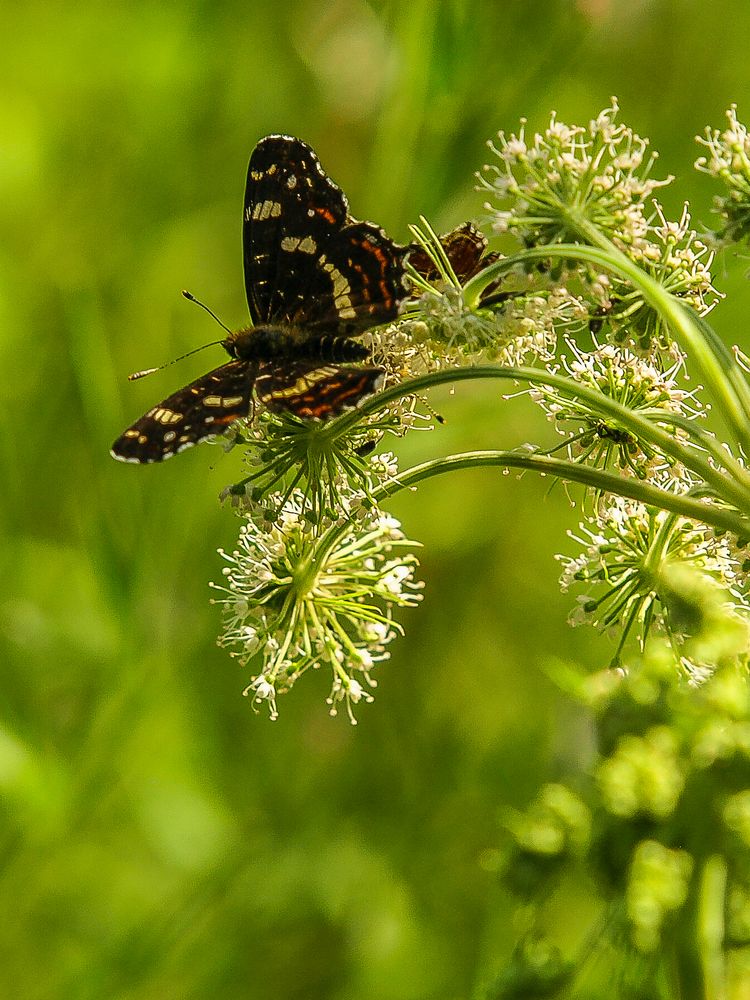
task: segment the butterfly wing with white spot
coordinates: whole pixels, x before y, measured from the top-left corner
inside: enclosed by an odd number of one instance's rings
[[[336,184],[325,174],[314,151],[305,142],[289,136],[268,136],[260,141],[250,157],[243,222],[243,249],[246,291],[253,324],[282,323],[302,328],[312,336],[328,333],[345,336],[397,317],[400,302],[406,297],[403,262],[405,249],[394,243],[379,227],[367,222],[358,222],[349,216],[347,200]]]
[[[258,366],[245,360],[236,360],[223,365],[182,388],[152,408],[122,434],[112,446],[111,455],[118,460],[136,463],[150,463],[162,461],[212,435],[220,433],[236,420],[249,414],[251,394]]]

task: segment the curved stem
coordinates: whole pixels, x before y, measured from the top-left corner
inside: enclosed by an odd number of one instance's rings
[[[717,467],[722,468],[735,480],[746,485],[750,490],[750,473],[739,463],[722,443],[710,432],[698,426],[695,419],[690,419],[681,414],[668,413],[663,410],[657,410],[641,409],[641,416],[654,421],[663,426],[678,428],[694,441],[696,446],[706,451],[713,459]]]
[[[750,520],[733,511],[712,505],[690,496],[673,494],[640,480],[623,477],[572,462],[551,457],[507,451],[477,451],[458,454],[422,463],[399,475],[398,480],[388,482],[373,490],[372,499],[377,502],[435,476],[460,469],[483,467],[519,468],[554,476],[567,481],[574,481],[670,511],[679,516],[697,519],[721,531],[730,531],[746,538],[750,529]]]
[[[619,273],[641,291],[645,300],[667,320],[679,339],[695,360],[722,413],[744,451],[750,450],[750,388],[731,353],[706,321],[683,305],[661,285],[632,261],[585,219],[579,219],[576,224],[583,237],[594,245],[576,244],[561,244],[538,247],[523,251],[494,263],[470,280],[464,288],[464,301],[468,309],[477,309],[482,292],[490,283],[518,265],[551,258],[576,259]]]
[[[702,455],[680,443],[675,437],[652,422],[595,389],[581,384],[566,376],[528,367],[479,366],[444,370],[427,374],[392,387],[360,404],[356,410],[349,411],[331,423],[327,429],[329,433],[341,434],[364,416],[380,409],[392,400],[445,383],[453,383],[468,379],[483,379],[490,378],[550,385],[570,396],[584,400],[593,410],[609,415],[630,430],[635,436],[648,441],[692,471],[713,488],[717,495],[743,510],[750,510],[750,478],[745,474],[739,483],[724,475]]]

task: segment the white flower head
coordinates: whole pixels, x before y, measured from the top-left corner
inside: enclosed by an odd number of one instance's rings
[[[624,246],[637,242],[642,235],[644,207],[657,188],[670,182],[671,178],[656,180],[649,176],[656,156],[648,153],[648,143],[628,128],[615,122],[619,107],[614,97],[611,105],[586,127],[568,125],[559,121],[553,112],[548,128],[534,136],[533,144],[527,143],[524,122],[519,135],[499,133],[497,141],[487,144],[496,158],[496,163],[486,165],[479,176],[481,186],[494,199],[503,202],[510,196],[515,201],[511,207],[488,205],[497,232],[513,229],[527,246],[576,241],[579,234],[570,228],[568,209],[573,208]]]
[[[649,360],[626,348],[607,343],[590,351],[582,351],[571,338],[565,342],[569,353],[561,357],[563,370],[576,381],[634,412],[647,411],[651,417],[661,411],[666,419],[671,415],[692,419],[703,413],[697,392],[685,389],[680,382],[684,361],[681,356],[666,372]],[[539,383],[530,389],[530,395],[543,409],[558,431],[569,437],[568,452],[573,460],[586,462],[600,468],[615,468],[627,475],[653,478],[657,472],[688,483],[688,474],[684,468],[656,452],[650,444],[640,440],[624,425],[598,411],[585,399],[560,392],[554,387]],[[674,433],[679,438],[683,433],[676,427]]]
[[[568,533],[583,550],[576,556],[558,555],[563,567],[561,586],[564,591],[578,585],[585,590],[570,618],[572,625],[588,623],[606,631],[614,627],[622,632],[614,662],[618,662],[621,651],[630,633],[639,631],[642,647],[651,628],[665,632],[673,641],[681,642],[682,619],[693,598],[691,587],[697,594],[702,579],[714,593],[720,593],[729,614],[746,619],[750,610],[746,588],[737,586],[742,569],[728,537],[718,536],[703,523],[675,517],[664,510],[656,511],[639,502],[616,496],[593,517],[579,525],[578,533]]]
[[[272,719],[277,717],[277,696],[289,690],[300,675],[311,667],[329,666],[333,674],[332,712],[342,699],[352,720],[352,705],[373,700],[367,689],[374,687],[371,670],[389,655],[386,648],[402,629],[392,619],[393,608],[414,606],[421,598],[421,585],[413,579],[417,563],[398,521],[374,508],[361,510],[358,519],[340,521],[322,534],[311,525],[304,496],[296,490],[283,504],[280,518],[269,526],[264,510],[246,514],[234,552],[220,552],[227,564],[222,585],[211,585],[221,596],[214,599],[224,610],[223,630],[219,640],[243,666],[257,659],[260,666],[244,693],[252,697],[253,706],[267,705]]]

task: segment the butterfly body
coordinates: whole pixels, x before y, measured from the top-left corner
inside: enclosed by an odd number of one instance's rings
[[[311,336],[304,328],[291,326],[266,326],[238,330],[222,341],[222,345],[233,358],[246,360],[265,361],[282,358],[330,361],[360,361],[368,358],[369,352],[362,344],[345,337],[330,335]]]
[[[370,354],[366,348],[351,338],[370,327],[394,319],[409,291],[404,276],[405,248],[394,243],[378,226],[351,218],[345,196],[323,170],[312,148],[291,136],[268,136],[259,142],[250,157],[243,217],[243,255],[246,293],[253,326],[233,332],[221,343],[232,360],[170,395],[133,424],[115,442],[110,453],[119,460],[141,464],[162,461],[251,414],[256,402],[272,412],[287,412],[304,419],[332,417],[377,389],[383,378],[382,368],[362,366]]]

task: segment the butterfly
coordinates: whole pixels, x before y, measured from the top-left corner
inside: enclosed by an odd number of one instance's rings
[[[383,368],[365,365],[370,351],[352,338],[368,328],[395,319],[409,291],[404,269],[406,248],[395,243],[376,225],[351,218],[345,194],[325,173],[314,150],[299,138],[271,134],[258,142],[249,160],[242,226],[245,287],[252,326],[229,334],[221,343],[232,360],[190,383],[150,409],[115,441],[110,452],[118,460],[136,463],[159,462],[223,430],[240,418],[250,416],[256,402],[272,412],[286,412],[303,419],[332,417],[377,390],[383,380]]]
[[[487,252],[488,240],[471,222],[465,222],[447,233],[440,235],[438,239],[456,278],[463,285],[472,277],[500,258],[496,252]],[[431,283],[435,283],[442,279],[437,265],[420,244],[414,243],[409,246],[410,251],[408,261],[415,271]]]

